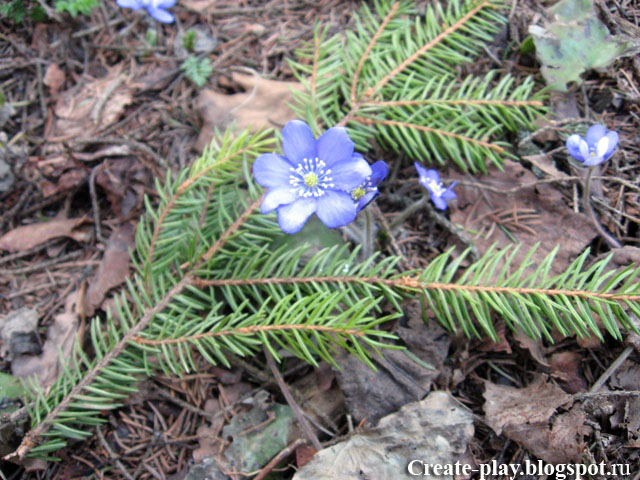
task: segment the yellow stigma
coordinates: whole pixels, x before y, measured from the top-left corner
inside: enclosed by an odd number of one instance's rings
[[[316,174],[314,173],[307,173],[304,177],[304,183],[309,187],[316,187],[318,183],[318,178]]]
[[[366,194],[365,190],[359,187],[356,187],[351,193],[352,199],[355,201],[359,200],[361,198]]]

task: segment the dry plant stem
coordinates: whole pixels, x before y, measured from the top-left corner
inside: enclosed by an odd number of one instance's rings
[[[607,369],[596,381],[589,390],[589,394],[597,393],[600,388],[606,383],[611,376],[622,364],[633,351],[634,349],[631,345],[625,349]]]
[[[103,434],[100,426],[98,426],[96,430],[97,430],[97,434],[100,442],[107,452],[111,459],[111,460],[115,462],[117,467],[120,469],[121,473],[125,476],[127,480],[135,480],[131,475],[126,469],[122,463],[118,458],[118,457],[113,451],[106,440]]]
[[[410,217],[415,213],[425,208],[430,200],[424,196],[423,198],[416,202],[415,202],[404,210],[390,223],[389,228],[392,233],[393,233]]]
[[[90,385],[102,370],[121,354],[128,344],[146,328],[154,317],[165,309],[175,297],[181,293],[187,285],[192,284],[194,280],[192,272],[196,271],[209,258],[217,251],[222,248],[233,233],[248,219],[250,214],[258,207],[262,200],[262,195],[247,208],[243,214],[233,223],[211,248],[204,257],[189,270],[176,285],[171,288],[157,304],[147,310],[137,323],[127,332],[111,351],[110,351],[91,369],[83,377],[64,398],[35,428],[28,432],[15,452],[4,457],[5,460],[23,459],[39,442],[42,435],[48,431],[59,414],[66,409],[76,396],[80,394],[86,386]]]
[[[266,357],[267,363],[275,378],[277,383],[287,402],[292,409],[300,425],[316,450],[318,451],[322,450],[321,444],[313,431],[300,407],[295,400],[278,369],[273,357],[265,346],[262,347]]]
[[[583,205],[590,217],[594,226],[598,232],[603,238],[609,246],[611,248],[621,248],[622,246],[619,242],[608,233],[606,231],[599,221],[591,204],[590,197],[591,178],[594,168],[589,166],[585,182],[583,194]]]
[[[280,462],[286,458],[297,448],[305,443],[305,440],[299,438],[289,445],[272,459],[260,472],[253,480],[263,480]]]

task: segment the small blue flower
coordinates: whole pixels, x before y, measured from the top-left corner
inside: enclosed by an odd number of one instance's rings
[[[351,191],[351,197],[356,203],[356,209],[358,213],[369,204],[379,193],[377,186],[388,174],[388,165],[383,161],[381,160],[371,165],[372,174],[365,179],[360,185]],[[356,153],[353,155],[363,158],[360,154]]]
[[[453,189],[457,183],[457,181],[453,182],[448,188],[444,188],[437,171],[433,169],[427,170],[418,163],[414,163],[419,175],[419,183],[427,189],[433,202],[437,208],[443,210],[447,209],[447,200],[455,199],[456,195]]]
[[[572,157],[589,167],[598,165],[602,163],[612,156],[617,146],[620,137],[616,131],[608,131],[605,126],[598,124],[592,126],[588,129],[584,140],[580,135],[576,134],[569,136],[566,142],[566,146]]]
[[[286,124],[282,132],[284,156],[273,153],[260,155],[254,162],[253,173],[257,183],[268,189],[261,205],[262,214],[277,211],[279,225],[284,232],[290,234],[298,232],[314,212],[328,228],[337,228],[351,223],[356,218],[356,205],[349,192],[365,182],[365,178],[372,176],[372,169],[360,154],[354,153],[354,144],[343,127],[334,127],[329,129],[316,140],[310,128],[304,121],[292,120]]]
[[[123,8],[130,8],[134,10],[138,10],[144,7],[150,15],[158,21],[165,23],[174,23],[174,16],[165,9],[173,7],[177,2],[177,0],[116,0],[116,3]]]

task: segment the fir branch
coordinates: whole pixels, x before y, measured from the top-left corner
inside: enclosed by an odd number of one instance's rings
[[[68,408],[69,404],[75,400],[86,387],[92,383],[100,372],[123,352],[127,345],[143,331],[157,314],[163,311],[176,296],[191,282],[193,271],[200,267],[205,260],[203,259],[192,268],[162,299],[144,313],[136,325],[132,327],[112,349],[89,371],[84,374],[82,378],[43,420],[33,429],[26,434],[21,443],[14,453],[7,455],[4,459],[8,461],[25,458],[29,451],[37,445],[40,439],[51,427],[60,414]],[[261,203],[262,197],[251,204],[241,216],[230,226],[222,237],[216,242],[215,248],[208,251],[209,256],[220,250],[233,233],[247,220],[249,216]]]
[[[378,81],[374,87],[371,87],[364,92],[364,98],[370,98],[391,80],[406,69],[410,65],[414,63],[419,58],[426,54],[431,49],[448,37],[453,33],[467,24],[469,20],[475,16],[479,11],[491,5],[492,0],[483,0],[462,17],[458,21],[451,25],[430,41],[424,45],[418,50]]]

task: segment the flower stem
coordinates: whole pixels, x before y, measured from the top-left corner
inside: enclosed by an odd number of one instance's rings
[[[373,253],[374,245],[374,241],[373,222],[371,213],[369,209],[365,209],[365,224],[363,248],[363,254],[364,258],[369,258]]]
[[[593,173],[594,167],[589,167],[585,181],[583,192],[583,206],[590,217],[594,226],[598,232],[603,238],[609,246],[611,248],[620,248],[623,246],[603,228],[595,213],[591,204],[590,198],[591,178]]]

